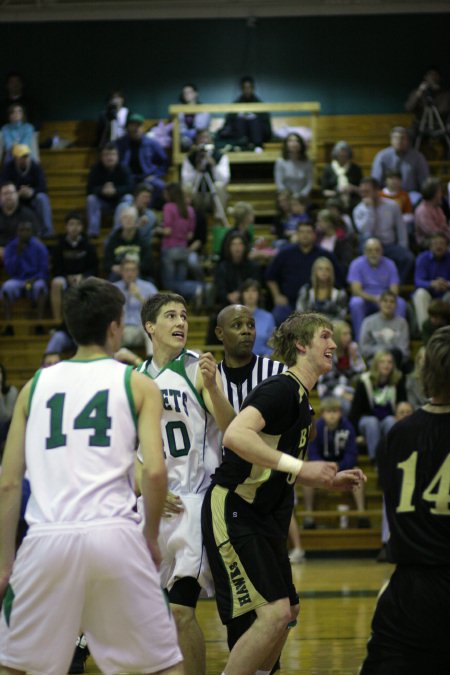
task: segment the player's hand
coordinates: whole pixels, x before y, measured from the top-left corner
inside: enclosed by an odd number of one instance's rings
[[[159,570],[161,565],[162,557],[159,546],[156,539],[151,538],[145,535],[145,530],[144,535],[146,540],[147,546],[150,552],[153,561],[157,570]]]
[[[200,357],[199,361],[199,365],[203,380],[204,385],[207,390],[212,389],[217,386],[216,379],[216,375],[217,365],[213,355],[209,352],[204,352]]]
[[[355,468],[353,469],[344,470],[338,472],[333,480],[332,489],[337,490],[352,490],[358,488],[367,481],[367,477],[360,468]]]
[[[331,488],[338,469],[337,464],[333,462],[317,461],[305,461],[298,476],[296,482],[309,487],[322,488]]]
[[[168,491],[163,509],[162,518],[170,518],[175,515],[181,514],[184,510],[184,506],[182,501],[180,497]]]

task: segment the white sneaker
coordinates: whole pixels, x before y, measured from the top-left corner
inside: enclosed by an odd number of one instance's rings
[[[303,549],[299,548],[294,548],[296,549],[292,549],[289,553],[289,559],[291,563],[295,564],[302,563],[305,559],[305,552]]]

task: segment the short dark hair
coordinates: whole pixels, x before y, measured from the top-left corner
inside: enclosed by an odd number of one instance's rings
[[[445,326],[435,331],[429,341],[426,347],[424,364],[422,371],[422,380],[425,396],[430,397],[438,396],[450,400],[450,326]]]
[[[185,298],[177,293],[167,292],[159,292],[146,300],[141,309],[141,320],[144,330],[146,322],[156,323],[157,319],[162,308],[166,305],[173,302],[173,303],[182,304],[187,310],[187,304]]]
[[[146,192],[150,194],[150,196],[153,192],[153,188],[150,184],[142,183],[138,183],[134,189],[133,193],[134,197],[136,197],[140,194],[144,192]]]
[[[435,177],[428,177],[423,183],[421,187],[421,194],[425,200],[430,200],[434,198],[439,188],[442,184],[440,179]]]
[[[118,149],[115,143],[111,141],[110,141],[106,143],[101,147],[101,152],[106,151],[111,152],[109,151],[114,151],[118,152]]]
[[[401,171],[396,169],[390,169],[386,171],[385,177],[387,178],[396,177],[401,179],[402,177]]]
[[[125,302],[125,297],[122,292],[110,282],[96,277],[90,277],[76,286],[69,288],[63,297],[63,316],[69,332],[77,345],[94,345],[105,346],[108,326],[114,321],[120,322]]]
[[[83,216],[81,212],[74,210],[70,210],[64,217],[64,224],[66,224],[71,220],[77,220],[81,222],[83,226],[84,224],[84,220]]]
[[[240,78],[240,83],[241,87],[244,83],[248,82],[253,86],[255,86],[255,81],[253,77],[254,76],[246,75],[245,75]]]
[[[388,289],[388,290],[383,291],[380,296],[380,300],[383,300],[389,298],[394,298],[397,303],[397,295],[392,291]]]
[[[372,176],[364,176],[360,181],[359,186],[366,184],[370,184],[374,189],[379,189],[380,185],[377,179],[376,179]]]

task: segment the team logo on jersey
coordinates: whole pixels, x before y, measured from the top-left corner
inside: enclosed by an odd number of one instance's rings
[[[184,413],[189,416],[188,408],[187,404],[188,400],[188,397],[186,393],[176,389],[161,389],[161,392],[163,400],[163,406],[165,410],[171,411],[182,412],[181,408],[183,408]]]
[[[237,599],[241,608],[243,605],[251,603],[251,599],[250,594],[247,588],[245,579],[244,578],[237,563],[233,561],[233,563],[229,565],[230,575],[231,580],[235,588]]]

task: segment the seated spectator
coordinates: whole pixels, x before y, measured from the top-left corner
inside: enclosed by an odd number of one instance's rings
[[[316,233],[312,223],[304,222],[298,224],[297,233],[297,243],[286,246],[272,259],[267,268],[266,279],[268,287],[272,295],[274,306],[273,312],[275,320],[278,326],[294,310],[300,288],[310,281],[312,266],[315,260],[320,257],[325,257],[331,260],[334,268],[337,287],[343,287],[344,277],[334,256],[327,251],[316,245]]]
[[[352,161],[353,153],[351,146],[345,141],[339,141],[334,146],[331,154],[332,158],[331,163],[325,166],[321,177],[321,183],[322,195],[327,198],[334,197],[339,197],[346,209],[351,213],[360,200],[359,189],[360,182],[363,177],[361,167]]]
[[[9,122],[9,111],[12,104],[20,104],[26,112],[28,118],[35,128],[39,130],[39,124],[38,113],[34,101],[27,95],[22,75],[16,71],[12,71],[7,74],[5,82],[5,98],[1,101],[0,116],[0,126]]]
[[[0,459],[2,452],[3,446],[6,439],[16,400],[19,392],[15,386],[8,384],[6,369],[3,363],[0,363]]]
[[[375,464],[376,450],[381,439],[385,437],[396,421],[394,417],[397,403],[406,400],[405,382],[401,372],[395,368],[395,362],[391,352],[381,351],[375,354],[369,371],[362,374],[357,384],[349,416],[350,421],[358,432],[364,437],[367,447],[369,457]]]
[[[257,113],[249,112],[247,113],[231,113],[226,116],[224,125],[218,133],[219,137],[226,141],[237,149],[244,150],[250,150],[262,148],[265,142],[269,141],[272,134],[270,117],[268,113]],[[255,94],[255,82],[253,77],[249,76],[243,76],[240,81],[241,95],[233,103],[261,103],[261,99]]]
[[[377,181],[369,177],[361,179],[360,190],[362,200],[355,208],[353,212],[353,219],[359,235],[361,251],[367,239],[375,237],[383,243],[384,255],[394,261],[397,267],[401,282],[405,283],[408,281],[414,265],[414,256],[409,249],[408,234],[399,206],[391,200],[379,198],[379,189]]]
[[[112,90],[108,98],[106,108],[100,115],[97,126],[97,146],[102,149],[105,145],[115,141],[125,135],[126,131],[126,123],[129,111],[125,104],[125,98],[122,90]]]
[[[197,132],[201,130],[207,130],[210,124],[211,116],[208,112],[200,112],[196,113],[179,113],[180,144],[183,151],[188,151],[194,143]],[[191,83],[186,83],[182,88],[179,99],[182,104],[193,105],[200,104],[197,86]]]
[[[197,281],[188,280],[189,245],[195,235],[196,217],[193,207],[187,204],[183,191],[179,183],[170,183],[166,189],[167,200],[163,208],[163,215],[161,229],[163,236],[161,242],[161,282],[164,289],[176,292],[190,299],[197,293],[201,295],[202,284]]]
[[[153,231],[157,223],[157,218],[154,212],[150,207],[152,196],[152,188],[144,183],[136,185],[133,191],[133,198],[131,202],[127,199],[122,201],[117,207],[114,214],[113,230],[118,230],[121,226],[121,214],[123,210],[130,206],[136,208],[138,215],[138,222],[139,230],[144,240],[150,243],[153,235]]]
[[[184,158],[181,169],[181,179],[183,188],[189,190],[194,208],[199,212],[212,212],[216,219],[227,225],[227,221],[224,209],[227,201],[227,186],[230,180],[230,168],[228,156],[214,148],[209,130],[198,130],[195,137],[195,142],[189,155]]]
[[[54,235],[51,206],[48,194],[46,177],[41,165],[31,157],[30,148],[26,145],[18,144],[12,148],[12,159],[6,162],[2,170],[1,179],[3,183],[13,183],[17,189],[20,203],[34,211],[38,218],[41,226],[39,232],[41,236],[46,237]]]
[[[269,346],[268,342],[272,336],[275,329],[275,322],[271,313],[265,310],[260,307],[261,291],[261,284],[254,279],[248,279],[240,286],[240,302],[244,305],[249,308],[255,321],[256,335],[253,351],[256,354],[262,356],[270,356],[273,349]]]
[[[312,189],[313,183],[313,164],[308,158],[306,144],[302,137],[296,133],[289,133],[283,141],[281,157],[276,160],[274,168],[274,181],[278,192],[288,190],[294,196],[308,198]]]
[[[289,190],[283,190],[278,192],[276,198],[276,213],[271,230],[276,238],[274,244],[277,248],[281,248],[288,243],[295,243],[296,237],[296,227],[294,231],[290,230],[291,202],[291,194]]]
[[[124,328],[122,340],[122,346],[128,348],[145,347],[145,354],[150,356],[153,352],[151,341],[142,325],[141,316],[141,312],[142,306],[147,299],[158,292],[153,283],[144,280],[139,277],[139,261],[137,256],[127,255],[122,260],[120,264],[120,273],[121,279],[113,283],[122,291],[126,299],[124,313]]]
[[[230,228],[216,228],[214,234],[214,250],[218,245],[220,252],[220,259],[224,260],[224,252],[227,246],[227,242],[232,235],[237,233],[242,235],[247,249],[250,253],[254,240],[254,222],[255,216],[253,206],[248,202],[239,201],[233,207],[229,209],[229,213],[232,217],[233,223]]]
[[[428,310],[428,317],[422,325],[422,342],[426,345],[431,337],[437,329],[450,325],[450,307],[448,303],[440,299],[434,299],[430,304]]]
[[[422,200],[418,205],[414,213],[414,222],[415,240],[417,245],[422,251],[427,249],[429,245],[431,236],[437,233],[441,233],[445,238],[448,246],[450,239],[450,227],[443,209],[441,205],[444,193],[440,179],[431,177],[426,180],[422,186]]]
[[[23,106],[18,103],[14,103],[9,107],[8,114],[8,123],[2,126],[1,131],[1,139],[5,161],[9,161],[12,157],[12,150],[14,145],[20,144],[28,146],[30,148],[33,159],[38,160],[38,151],[36,141],[34,126],[26,121],[25,112]]]
[[[316,226],[317,239],[318,245],[331,253],[333,253],[343,271],[347,273],[350,264],[354,257],[354,252],[356,245],[355,236],[347,232],[344,221],[338,220],[328,209],[321,209],[317,215]]]
[[[300,288],[299,294],[297,300],[296,309],[301,312],[310,311],[321,313],[331,320],[342,319],[346,316],[348,309],[348,300],[345,290],[335,288],[335,278],[334,268],[330,259],[323,257],[319,257],[314,261],[311,271],[311,281]]]
[[[254,279],[259,281],[260,273],[257,265],[248,259],[248,252],[245,241],[241,234],[235,233],[229,239],[225,251],[224,260],[219,263],[216,268],[215,273],[216,299],[221,308],[229,304],[235,304],[239,302],[240,296],[240,289],[243,283],[248,279]]]
[[[104,270],[110,281],[116,281],[120,279],[120,263],[124,256],[128,254],[133,254],[139,257],[141,274],[144,279],[148,280],[152,280],[153,274],[153,263],[151,247],[144,239],[139,230],[137,210],[133,207],[128,207],[121,212],[121,227],[110,234],[105,242],[104,255]]]
[[[345,321],[339,320],[332,323],[334,328],[333,338],[336,344],[336,349],[333,355],[333,360],[332,369],[327,373],[319,378],[318,385],[318,392],[320,399],[330,396],[337,398],[340,402],[344,415],[348,415],[354,395],[354,385],[359,375],[366,370],[366,365],[361,355],[358,343],[352,340],[352,335],[351,326]]]
[[[96,237],[100,235],[103,214],[112,214],[118,205],[132,190],[132,179],[128,168],[119,164],[119,154],[116,146],[110,142],[103,147],[100,152],[100,159],[91,167],[88,178],[86,207],[87,211],[87,235]]]
[[[20,204],[18,192],[14,184],[10,182],[5,182],[0,187],[0,260],[3,260],[4,248],[11,240],[17,236],[17,229],[20,222],[24,221],[32,223],[33,230],[33,234],[38,235],[40,231],[39,223],[36,214],[29,208]]]
[[[376,179],[379,185],[384,187],[388,170],[400,170],[402,178],[402,188],[408,192],[413,206],[417,203],[420,198],[420,190],[423,183],[429,175],[429,168],[426,160],[423,154],[410,146],[410,142],[407,131],[404,127],[397,126],[392,129],[390,137],[391,145],[377,153],[373,161],[371,172],[371,176]]]
[[[152,206],[157,208],[163,204],[162,192],[165,186],[164,177],[168,170],[169,162],[166,152],[157,141],[144,135],[144,119],[142,115],[135,113],[130,113],[127,118],[126,133],[115,142],[119,153],[119,159],[121,164],[129,169],[134,185],[144,182],[153,188]]]
[[[416,315],[417,325],[420,331],[427,317],[428,309],[433,298],[442,299],[450,305],[450,255],[447,238],[443,233],[437,233],[431,236],[429,247],[429,251],[425,251],[418,255],[416,259],[414,282],[416,290],[413,295],[413,302]]]
[[[396,316],[397,302],[397,295],[388,289],[381,294],[379,304],[381,310],[363,319],[359,343],[363,358],[369,363],[378,351],[389,351],[394,357],[397,368],[403,371],[408,368],[410,361],[410,335],[408,323],[403,317]]]
[[[317,422],[317,432],[313,440],[308,444],[308,460],[334,462],[338,464],[338,471],[355,468],[358,462],[358,452],[354,427],[343,415],[341,404],[339,400],[334,398],[326,398],[320,401],[320,416]],[[357,511],[365,512],[365,501],[364,482],[359,487],[353,490],[353,495]],[[314,511],[314,488],[302,485],[302,492],[306,511]],[[315,521],[313,517],[305,517],[303,523],[304,529],[315,529]],[[358,528],[365,528],[370,527],[370,522],[367,517],[359,516],[357,522]]]
[[[425,358],[425,346],[422,345],[417,352],[414,361],[414,368],[406,377],[406,387],[407,399],[414,411],[428,402],[423,390],[422,379],[422,371]]]
[[[386,172],[385,185],[381,190],[379,194],[381,198],[393,200],[398,205],[400,209],[409,234],[412,234],[412,225],[414,221],[413,208],[409,195],[401,186],[402,180],[401,171],[392,169]]]
[[[59,236],[57,243],[51,251],[52,269],[52,277],[50,288],[50,299],[53,318],[62,322],[62,296],[65,290],[74,285],[78,285],[82,279],[91,276],[98,276],[98,259],[96,250],[83,233],[83,222],[80,214],[73,211],[66,214],[64,221],[65,227],[65,234]]]
[[[355,229],[351,215],[346,212],[340,197],[328,197],[325,202],[325,209],[328,210],[339,225],[338,226],[349,235],[352,236],[356,234]]]
[[[16,238],[6,245],[4,252],[4,266],[8,278],[1,287],[1,295],[3,300],[5,321],[9,321],[12,316],[12,305],[22,296],[29,298],[36,306],[38,319],[44,319],[46,302],[48,294],[49,258],[47,247],[34,236],[31,222],[19,222]],[[14,335],[13,327],[9,324],[5,330],[5,334]],[[39,325],[36,329],[38,334],[43,334],[43,327]]]
[[[406,318],[407,305],[403,298],[398,297],[399,289],[399,278],[396,266],[390,259],[383,256],[383,248],[381,242],[377,239],[373,238],[367,240],[364,247],[364,255],[358,257],[351,263],[347,278],[351,288],[351,295],[349,305],[355,339],[359,342],[362,321],[365,317],[378,311],[379,307],[381,294],[387,290],[391,290],[397,297],[397,307],[396,314]]]

